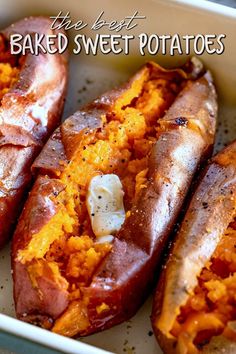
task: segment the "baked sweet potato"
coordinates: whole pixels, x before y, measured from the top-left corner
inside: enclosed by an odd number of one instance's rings
[[[189,79],[183,70],[165,70],[151,62],[145,65],[130,81],[121,88],[105,94],[66,120],[54,133],[35,162],[33,167],[38,177],[27,201],[15,232],[12,253],[12,260],[16,313],[18,318],[41,326],[63,335],[74,337],[89,334],[115,325],[134,315],[150,290],[161,253],[180,210],[193,176],[201,161],[208,157],[214,140],[217,107],[215,90],[209,72],[196,80]]]
[[[67,60],[65,55],[53,54],[40,54],[36,56],[29,54],[24,56],[10,55],[9,41],[10,35],[16,33],[24,35],[37,32],[41,34],[52,34],[50,28],[51,20],[41,17],[31,17],[20,21],[1,31],[0,36],[0,248],[6,243],[12,232],[17,217],[22,209],[23,200],[31,181],[31,166],[46,140],[59,123],[63,107],[67,80]]]
[[[235,296],[236,282],[236,198],[236,141],[214,157],[202,176],[200,183],[192,199],[178,234],[166,265],[163,270],[156,292],[152,317],[153,326],[159,342],[165,353],[193,354],[191,353],[236,353],[236,300]]]

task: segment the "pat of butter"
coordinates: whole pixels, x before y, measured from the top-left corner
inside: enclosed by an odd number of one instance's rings
[[[112,243],[112,242],[114,238],[112,235],[107,235],[105,236],[101,236],[98,238],[97,239],[95,243],[97,244],[108,243]]]
[[[87,196],[87,206],[91,221],[92,228],[95,235],[99,237],[111,235],[117,232],[121,227],[124,222],[125,218],[125,212],[123,202],[123,198],[124,194],[121,182],[118,176],[114,174],[108,174],[104,175],[99,175],[92,178],[89,185]]]

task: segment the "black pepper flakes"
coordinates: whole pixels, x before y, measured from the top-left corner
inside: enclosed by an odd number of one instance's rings
[[[179,126],[183,126],[186,127],[188,124],[188,119],[184,117],[178,117],[175,119],[175,123]]]

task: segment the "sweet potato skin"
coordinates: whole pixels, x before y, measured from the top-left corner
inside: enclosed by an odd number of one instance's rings
[[[169,333],[173,326],[174,321],[180,310],[180,306],[184,305],[198,282],[197,277],[206,263],[211,257],[219,242],[222,235],[231,221],[235,212],[236,190],[236,141],[235,141],[212,159],[202,176],[197,189],[191,201],[185,217],[176,238],[168,260],[162,271],[156,291],[153,305],[152,320],[153,328],[159,343],[165,353],[183,353],[176,347],[177,343],[175,337]],[[205,346],[201,349],[201,353],[233,353],[236,349],[235,343],[222,336],[212,337],[212,339],[209,344]],[[207,203],[207,209],[203,206]]]
[[[27,54],[18,79],[16,83],[4,96],[1,102],[0,109],[0,248],[4,246],[11,234],[17,218],[22,208],[23,200],[30,185],[32,177],[31,166],[46,140],[59,123],[64,104],[67,82],[67,53],[62,55],[56,54],[53,55],[40,53],[38,56]],[[11,34],[18,33],[24,35],[36,32],[43,34],[52,34],[50,27],[51,23],[50,19],[42,17],[29,17],[13,24],[0,32],[8,42]]]
[[[149,162],[149,183],[147,188],[140,197],[136,205],[132,209],[131,216],[126,220],[117,236],[113,245],[113,251],[100,267],[87,291],[91,300],[89,317],[93,324],[89,331],[93,332],[95,327],[105,329],[131,317],[141,305],[145,299],[155,276],[155,269],[161,258],[161,254],[181,208],[193,176],[201,160],[207,157],[213,143],[214,119],[216,112],[215,97],[214,90],[210,99],[213,117],[209,117],[208,128],[211,133],[201,136],[196,132],[178,127],[178,117],[185,117],[191,120],[193,116],[199,118],[198,111],[194,111],[194,105],[190,99],[198,97],[196,90],[202,79],[198,83],[194,83],[192,88],[186,88],[180,95],[160,122],[164,127],[157,142],[153,148]],[[111,318],[98,319],[94,310],[95,304],[103,301],[115,310]],[[201,102],[197,102],[196,110],[202,109]],[[189,105],[193,109],[191,115],[187,112]],[[203,78],[202,86],[208,85]],[[111,290],[107,292],[107,283]],[[194,97],[191,97],[191,89]]]
[[[156,267],[160,259],[161,253],[182,206],[185,197],[193,176],[202,160],[209,156],[213,145],[217,113],[216,94],[210,75],[206,74],[198,80],[190,83],[181,93],[165,116],[160,121],[159,137],[153,148],[149,161],[148,187],[141,193],[136,204],[132,208],[131,213],[114,239],[112,250],[105,258],[93,276],[91,284],[83,289],[85,297],[89,299],[88,308],[88,316],[90,324],[86,329],[76,335],[86,335],[112,326],[132,317],[146,297],[153,282]],[[35,172],[42,176],[46,174],[50,176],[49,183],[51,191],[56,180],[57,172],[64,167],[59,161],[67,162],[73,150],[73,142],[79,134],[101,126],[101,115],[106,113],[117,98],[141,75],[141,70],[122,89],[111,92],[100,97],[82,111],[76,113],[65,121],[54,133],[33,165]],[[26,321],[39,323],[44,326],[42,317],[54,322],[57,316],[45,309],[46,296],[37,301],[31,302],[30,295],[26,295],[25,288],[29,294],[30,280],[26,272],[23,280],[19,281],[19,272],[23,271],[17,257],[17,252],[27,246],[35,230],[39,230],[47,221],[42,217],[37,219],[38,209],[43,207],[47,218],[55,214],[55,210],[44,202],[44,196],[40,203],[42,193],[38,190],[41,182],[37,180],[26,203],[14,236],[12,252],[12,260],[16,311],[18,318]],[[109,310],[98,314],[95,308],[103,302],[109,306]],[[160,75],[165,75],[154,64],[150,63],[146,67]],[[63,289],[58,289],[58,296],[62,294]],[[61,314],[66,307],[60,308]],[[21,291],[23,296],[18,296]]]

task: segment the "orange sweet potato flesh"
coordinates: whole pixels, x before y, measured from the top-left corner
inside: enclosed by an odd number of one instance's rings
[[[215,91],[209,72],[194,81],[182,70],[165,70],[150,61],[142,68],[121,88],[108,92],[66,120],[53,134],[34,164],[33,169],[38,176],[25,206],[14,235],[12,254],[15,305],[18,318],[34,323],[66,336],[75,337],[99,331],[119,323],[133,316],[150,291],[157,266],[161,259],[161,254],[180,211],[194,174],[202,161],[210,154],[214,139],[217,108]],[[123,184],[126,220],[112,243],[97,243],[92,230],[85,200],[89,182],[94,175],[116,173]]]
[[[46,54],[18,56],[10,54],[9,41],[11,34],[18,33],[23,35],[37,32],[41,34],[52,34],[50,28],[51,22],[48,18],[38,17],[31,17],[22,20],[1,31],[0,36],[0,248],[5,245],[12,233],[16,220],[22,209],[24,199],[32,181],[31,165],[52,132],[59,124],[64,102],[67,80],[67,55],[52,55]]]
[[[165,353],[183,353],[187,354],[198,353],[236,353],[236,319],[235,300],[236,278],[236,257],[235,253],[236,239],[236,142],[234,142],[213,158],[203,175],[198,187],[192,199],[182,225],[178,234],[166,265],[162,272],[161,278],[157,287],[152,316],[153,327],[160,343]]]
[[[17,81],[19,78],[19,74],[21,67],[20,61],[24,58],[20,58],[17,56],[11,55],[8,48],[7,49],[7,44],[3,36],[0,33],[0,101],[1,101],[3,97]]]

